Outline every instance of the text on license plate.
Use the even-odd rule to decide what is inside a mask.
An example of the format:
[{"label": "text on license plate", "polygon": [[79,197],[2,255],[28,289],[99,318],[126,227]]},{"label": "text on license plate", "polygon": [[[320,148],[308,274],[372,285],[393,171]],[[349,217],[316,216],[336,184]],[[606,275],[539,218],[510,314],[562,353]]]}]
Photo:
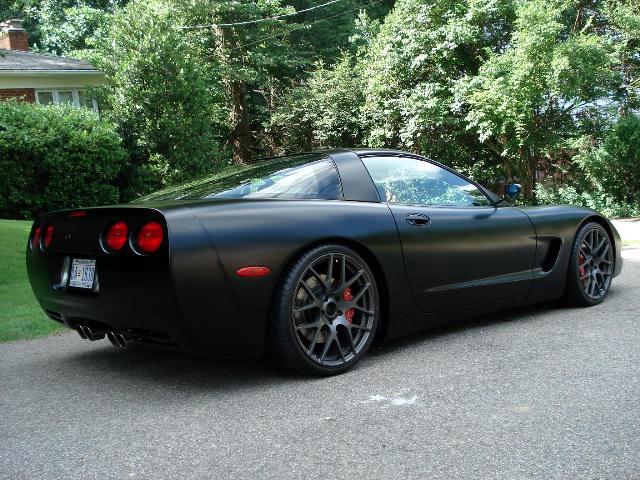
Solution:
[{"label": "text on license plate", "polygon": [[76,288],[92,289],[93,287],[95,275],[95,265],[96,261],[91,259],[73,259],[72,262],[69,278],[69,286]]}]

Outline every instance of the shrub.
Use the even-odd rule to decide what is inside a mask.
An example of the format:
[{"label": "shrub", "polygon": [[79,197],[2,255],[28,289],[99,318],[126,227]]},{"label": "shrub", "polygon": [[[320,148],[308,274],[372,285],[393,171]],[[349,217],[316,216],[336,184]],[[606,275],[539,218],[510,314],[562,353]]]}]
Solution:
[{"label": "shrub", "polygon": [[116,180],[128,157],[113,124],[103,121],[94,112],[69,106],[44,106],[11,102],[0,102],[0,205],[0,217],[11,218],[30,218],[44,211],[118,202],[119,198]]},{"label": "shrub", "polygon": [[546,185],[539,185],[536,190],[536,197],[539,203],[544,204],[566,204],[582,206],[591,208],[609,217],[631,217],[640,215],[640,205],[623,202],[618,200],[611,195],[599,190],[590,191],[579,191],[573,186],[566,186],[554,187]]}]

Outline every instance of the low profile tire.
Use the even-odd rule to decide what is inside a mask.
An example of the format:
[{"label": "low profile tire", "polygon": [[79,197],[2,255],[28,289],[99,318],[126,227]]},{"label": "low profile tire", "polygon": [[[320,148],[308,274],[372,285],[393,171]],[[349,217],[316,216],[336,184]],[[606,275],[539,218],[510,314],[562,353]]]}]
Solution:
[{"label": "low profile tire", "polygon": [[275,350],[286,365],[302,373],[323,376],[341,373],[353,367],[367,351],[373,341],[379,322],[379,298],[377,285],[372,271],[365,261],[354,251],[343,246],[330,244],[317,247],[303,254],[290,268],[276,291],[270,323],[270,337]]},{"label": "low profile tire", "polygon": [[607,232],[598,222],[586,223],[578,232],[572,246],[567,276],[566,301],[575,306],[592,306],[601,303],[606,297],[609,291],[613,275],[615,258],[612,242]]}]

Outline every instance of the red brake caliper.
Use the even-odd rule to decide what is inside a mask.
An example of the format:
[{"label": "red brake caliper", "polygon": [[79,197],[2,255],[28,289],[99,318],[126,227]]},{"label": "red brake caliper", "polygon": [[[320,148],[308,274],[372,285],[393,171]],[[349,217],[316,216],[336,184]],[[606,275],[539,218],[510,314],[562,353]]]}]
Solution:
[{"label": "red brake caliper", "polygon": [[[353,295],[351,289],[352,288],[346,288],[343,293],[342,295],[342,299],[347,302],[351,302],[353,299]],[[349,323],[352,323],[353,318],[355,314],[355,309],[351,308],[344,312],[344,316]]]},{"label": "red brake caliper", "polygon": [[[586,271],[584,264],[587,258],[583,255],[585,254],[580,253],[578,261],[579,273],[581,280],[584,275],[585,275]],[[584,283],[584,279],[579,282]]]}]

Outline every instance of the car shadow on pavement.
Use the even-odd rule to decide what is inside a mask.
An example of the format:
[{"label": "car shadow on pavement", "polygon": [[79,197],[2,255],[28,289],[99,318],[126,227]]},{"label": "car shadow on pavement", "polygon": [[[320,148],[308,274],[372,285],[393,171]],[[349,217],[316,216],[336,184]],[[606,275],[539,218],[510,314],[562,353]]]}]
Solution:
[{"label": "car shadow on pavement", "polygon": [[[564,311],[580,311],[583,307],[575,307],[568,305],[561,299],[545,303],[518,307],[495,313],[456,322],[425,330],[421,332],[387,342],[379,345],[367,355],[381,357],[392,354],[404,348],[431,341],[439,338],[458,333],[495,326],[502,323],[531,322],[540,321],[542,316],[548,313]],[[611,302],[626,294],[627,286],[618,284],[612,287],[605,302]]]},{"label": "car shadow on pavement", "polygon": [[[273,351],[258,359],[219,359],[176,352],[156,350],[133,345],[125,349],[117,349],[104,342],[97,342],[89,348],[67,354],[51,361],[61,360],[64,364],[64,369],[79,377],[96,378],[115,383],[126,381],[156,386],[187,386],[191,389],[198,388],[209,390],[218,388],[231,389],[254,388],[262,384],[315,382],[323,379],[307,377],[293,373],[280,364]],[[539,321],[542,314],[568,308],[559,301],[540,305],[521,307],[498,313],[446,325],[374,346],[368,354],[367,364],[385,361],[386,356],[396,354],[403,349],[432,341],[442,337],[475,329],[489,328],[505,322],[522,322]],[[624,289],[619,286],[610,291],[610,301],[624,294]]]}]

